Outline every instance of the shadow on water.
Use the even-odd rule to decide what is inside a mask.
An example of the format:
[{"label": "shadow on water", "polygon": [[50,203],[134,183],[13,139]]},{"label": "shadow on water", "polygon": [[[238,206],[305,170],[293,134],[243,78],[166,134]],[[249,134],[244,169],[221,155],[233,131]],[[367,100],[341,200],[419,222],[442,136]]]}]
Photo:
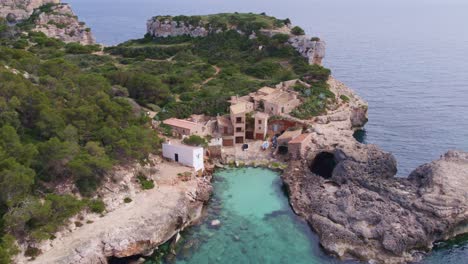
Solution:
[{"label": "shadow on water", "polygon": [[367,131],[364,129],[359,129],[354,132],[353,137],[359,142],[365,144],[367,143],[366,138],[367,140]]}]

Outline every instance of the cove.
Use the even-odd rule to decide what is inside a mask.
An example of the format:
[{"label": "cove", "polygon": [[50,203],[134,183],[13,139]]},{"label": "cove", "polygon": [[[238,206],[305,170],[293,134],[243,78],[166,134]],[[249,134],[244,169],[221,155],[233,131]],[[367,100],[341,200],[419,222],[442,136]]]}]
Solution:
[{"label": "cove", "polygon": [[[207,208],[207,214],[201,224],[190,228],[182,234],[182,238],[176,247],[177,256],[171,259],[166,257],[164,263],[196,264],[215,263],[304,263],[312,264],[317,263],[345,263],[327,256],[320,248],[317,237],[305,222],[294,214],[288,202],[279,173],[267,169],[265,168],[241,168],[220,170],[215,173],[213,178],[214,194]],[[214,220],[218,220],[222,223],[215,228],[210,224]],[[145,263],[158,263],[153,260]]]}]

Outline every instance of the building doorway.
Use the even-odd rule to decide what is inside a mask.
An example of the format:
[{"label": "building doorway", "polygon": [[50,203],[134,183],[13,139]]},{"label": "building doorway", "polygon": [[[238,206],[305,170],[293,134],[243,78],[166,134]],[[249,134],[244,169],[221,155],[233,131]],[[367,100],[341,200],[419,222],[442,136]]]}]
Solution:
[{"label": "building doorway", "polygon": [[179,162],[179,155],[177,154],[175,154],[175,156],[174,160],[177,162]]}]

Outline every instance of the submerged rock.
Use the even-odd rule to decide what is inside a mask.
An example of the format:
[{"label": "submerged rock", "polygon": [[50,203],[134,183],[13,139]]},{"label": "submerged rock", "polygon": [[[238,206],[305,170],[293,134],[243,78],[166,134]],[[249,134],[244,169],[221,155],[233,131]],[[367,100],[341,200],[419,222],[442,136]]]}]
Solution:
[{"label": "submerged rock", "polygon": [[310,171],[310,167],[314,162],[315,154],[311,153],[307,161],[293,163],[283,177],[288,187],[293,208],[301,216],[305,218],[320,237],[320,242],[325,250],[343,259],[354,258],[381,263],[403,263],[416,260],[421,256],[420,252],[430,250],[435,241],[447,239],[467,231],[468,215],[468,153],[453,151],[447,153],[438,160],[419,167],[406,178],[395,178],[396,170],[396,161],[392,154],[384,152],[375,146],[356,143],[346,148],[338,148],[331,152],[337,164],[332,173],[331,177],[327,179]]}]

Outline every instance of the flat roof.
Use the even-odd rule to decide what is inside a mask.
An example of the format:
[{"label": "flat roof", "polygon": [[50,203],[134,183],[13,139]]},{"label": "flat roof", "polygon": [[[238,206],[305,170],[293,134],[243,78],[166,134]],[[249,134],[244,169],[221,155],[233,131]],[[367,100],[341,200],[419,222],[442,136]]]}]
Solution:
[{"label": "flat roof", "polygon": [[232,114],[237,114],[242,113],[247,111],[246,104],[245,102],[240,102],[234,105],[230,106],[230,111],[231,109]]},{"label": "flat roof", "polygon": [[171,119],[164,120],[163,123],[167,125],[172,126],[178,127],[191,130],[192,129],[197,128],[195,127],[199,125],[197,123],[186,120],[174,118],[169,118]]},{"label": "flat roof", "polygon": [[163,143],[162,145],[171,146],[182,148],[196,150],[203,149],[203,147],[191,146],[180,143],[175,143],[169,142],[171,143],[165,142],[167,143]]},{"label": "flat roof", "polygon": [[287,139],[289,138],[294,139],[302,134],[302,129],[297,129],[299,130],[285,131],[279,138],[278,136],[278,140],[283,139]]},{"label": "flat roof", "polygon": [[306,134],[302,134],[290,141],[289,144],[296,144],[304,142],[310,134],[311,133],[304,133]]},{"label": "flat roof", "polygon": [[254,116],[254,117],[263,118],[269,118],[269,115],[265,113],[261,112],[256,112]]},{"label": "flat roof", "polygon": [[265,87],[260,88],[260,89],[257,91],[262,93],[269,94],[274,93],[277,89],[265,86]]}]

